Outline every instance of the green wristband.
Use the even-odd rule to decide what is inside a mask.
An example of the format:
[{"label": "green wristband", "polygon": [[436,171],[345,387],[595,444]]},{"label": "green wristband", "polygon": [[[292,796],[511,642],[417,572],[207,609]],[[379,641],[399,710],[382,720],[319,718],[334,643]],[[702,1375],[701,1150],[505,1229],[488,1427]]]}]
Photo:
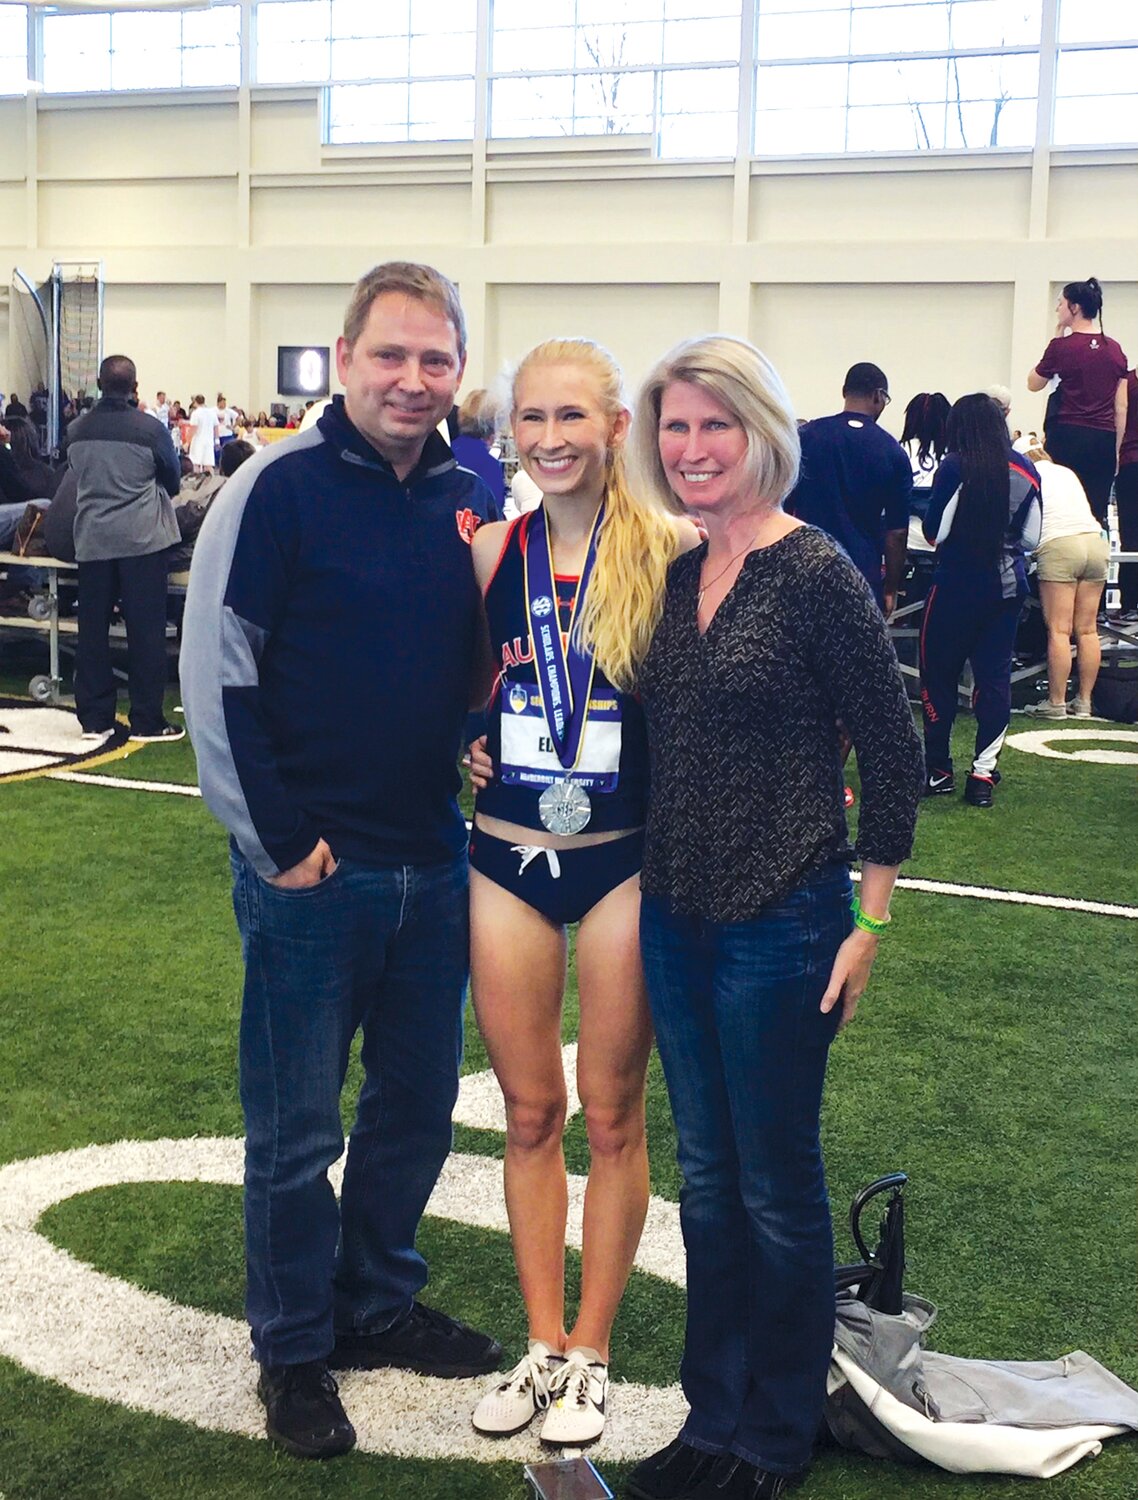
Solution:
[{"label": "green wristband", "polygon": [[855,895],[851,903],[854,923],[858,928],[877,936],[883,933],[891,920],[891,914],[882,919],[873,918],[863,912],[858,897]]}]

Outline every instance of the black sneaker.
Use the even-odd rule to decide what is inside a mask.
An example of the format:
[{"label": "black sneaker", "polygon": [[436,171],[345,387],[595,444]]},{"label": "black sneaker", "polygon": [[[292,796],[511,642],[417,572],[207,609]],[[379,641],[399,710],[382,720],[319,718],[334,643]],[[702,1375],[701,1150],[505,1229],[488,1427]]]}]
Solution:
[{"label": "black sneaker", "polygon": [[927,797],[952,794],[957,790],[952,769],[944,770],[930,768],[926,774],[923,794]]},{"label": "black sneaker", "polygon": [[319,1459],[345,1454],[355,1446],[356,1434],[339,1399],[337,1384],[323,1359],[291,1365],[262,1365],[256,1391],[266,1410],[266,1433],[275,1445],[295,1457]]},{"label": "black sneaker", "polygon": [[624,1493],[635,1500],[686,1500],[710,1473],[717,1461],[717,1456],[699,1450],[677,1437],[666,1447],[651,1455],[636,1466],[625,1480]]},{"label": "black sneaker", "polygon": [[503,1349],[497,1341],[434,1309],[413,1301],[410,1311],[383,1332],[346,1332],[337,1334],[335,1347],[328,1363],[334,1369],[368,1369],[394,1367],[443,1378],[466,1378],[495,1372],[500,1365]]},{"label": "black sneaker", "polygon": [[981,776],[970,774],[965,785],[964,798],[969,805],[980,807],[992,807],[994,798],[994,778],[987,776]]},{"label": "black sneaker", "polygon": [[688,1492],[688,1500],[779,1500],[802,1482],[806,1472],[804,1468],[789,1474],[778,1473],[757,1467],[733,1455],[724,1455],[717,1463],[711,1474],[695,1489]]},{"label": "black sneaker", "polygon": [[160,728],[152,732],[144,733],[132,731],[129,736],[130,741],[138,743],[173,742],[183,739],[186,734],[185,728],[165,723]]}]

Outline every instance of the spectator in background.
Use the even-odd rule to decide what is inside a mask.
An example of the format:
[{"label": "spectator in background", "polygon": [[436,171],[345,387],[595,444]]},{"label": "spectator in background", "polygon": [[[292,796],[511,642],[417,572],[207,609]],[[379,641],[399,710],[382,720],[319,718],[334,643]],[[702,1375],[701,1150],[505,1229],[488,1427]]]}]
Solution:
[{"label": "spectator in background", "polygon": [[164,391],[159,390],[156,394],[155,405],[152,409],[152,415],[165,426],[169,427],[171,416],[171,408]]},{"label": "spectator in background", "polygon": [[1010,418],[1012,395],[1010,388],[1001,384],[993,384],[985,388],[985,393],[999,408],[1006,421]]},{"label": "spectator in background", "polygon": [[[1119,458],[1119,465],[1115,483],[1115,494],[1122,552],[1138,552],[1138,375],[1132,367],[1127,373],[1127,416]],[[1121,616],[1119,623],[1138,624],[1138,563],[1128,562],[1119,565],[1119,579]]]},{"label": "spectator in background", "polygon": [[1011,662],[1017,623],[1027,591],[1024,551],[1034,549],[1040,535],[1040,501],[1037,471],[1012,452],[1004,415],[986,393],[978,392],[958,399],[949,415],[948,451],[936,474],[923,533],[938,550],[934,580],[927,599],[920,639],[921,698],[924,721],[927,796],[946,795],[956,791],[950,740],[958,703],[958,683],[965,661],[971,662],[975,683],[976,744],[972,768],[965,787],[965,801],[979,807],[992,806],[999,755],[1009,724]]},{"label": "spectator in background", "polygon": [[44,513],[43,526],[43,537],[49,556],[68,562],[75,562],[74,524],[77,507],[78,484],[75,472],[68,466],[64,470],[51,504]]},{"label": "spectator in background", "polygon": [[215,445],[219,422],[217,408],[206,406],[203,394],[193,398],[189,420],[192,431],[189,449],[189,456],[197,473],[212,471],[215,465]]},{"label": "spectator in background", "polygon": [[224,394],[218,393],[216,404],[218,423],[215,445],[215,459],[220,463],[220,454],[224,447],[235,439],[239,422],[239,413],[229,405]]},{"label": "spectator in background", "polygon": [[117,695],[107,632],[116,602],[121,604],[128,639],[131,739],[145,742],[181,740],[185,731],[167,723],[162,715],[166,678],[166,550],[179,539],[172,498],[180,488],[180,465],[168,432],[130,404],[136,390],[135,363],[124,355],[112,355],[101,362],[98,379],[102,400],[75,423],[69,435],[68,460],[78,482],[74,533],[79,582],[79,624],[74,677],[76,708],[85,740],[98,741],[113,733]]},{"label": "spectator in background", "polygon": [[1077,638],[1078,690],[1070,711],[1077,718],[1092,717],[1091,697],[1102,659],[1096,617],[1108,573],[1109,547],[1075,472],[1052,462],[1043,446],[1036,446],[1025,455],[1038,466],[1042,501],[1042,529],[1035,555],[1041,605],[1048,633],[1048,699],[1027,709],[1043,718],[1066,719],[1068,712],[1066,696],[1072,662],[1071,637]]},{"label": "spectator in background", "polygon": [[540,489],[523,468],[519,467],[510,483],[508,495],[505,500],[503,510],[503,519],[512,520],[520,515],[533,510],[541,503],[542,494]]},{"label": "spectator in background", "polygon": [[5,408],[4,415],[6,420],[11,418],[18,417],[26,418],[28,414],[27,408],[23,404],[16,393],[12,393]]},{"label": "spectator in background", "polygon": [[1057,301],[1057,330],[1036,367],[1027,376],[1028,390],[1042,392],[1053,377],[1059,376],[1058,412],[1045,422],[1045,443],[1053,462],[1072,469],[1079,477],[1097,521],[1105,528],[1110,493],[1127,419],[1127,358],[1118,343],[1104,334],[1102,324],[1103,295],[1099,282],[1093,277],[1084,283],[1067,283]]},{"label": "spectator in background", "polygon": [[10,432],[7,427],[0,425],[0,551],[9,550],[28,502],[36,498],[31,487],[22,476],[14,456],[9,446]]},{"label": "spectator in background", "polygon": [[32,499],[49,499],[54,495],[59,483],[62,471],[51,466],[42,454],[34,425],[29,418],[13,417],[7,421],[8,442],[16,470],[32,492]]},{"label": "spectator in background", "polygon": [[877,365],[861,361],[850,368],[843,384],[843,411],[808,423],[800,432],[802,459],[799,481],[785,504],[788,512],[826,532],[839,542],[868,582],[887,619],[892,614],[904,570],[913,479],[909,460],[897,441],[877,425],[890,399],[887,377]]},{"label": "spectator in background", "polygon": [[946,396],[939,392],[922,392],[914,396],[906,407],[901,442],[909,457],[915,487],[930,487],[933,476],[947,449],[947,424],[951,406]]},{"label": "spectator in background", "polygon": [[307,403],[303,418],[300,423],[300,431],[306,431],[318,423],[325,410],[331,406],[332,402],[330,396],[319,400]]},{"label": "spectator in background", "polygon": [[495,450],[498,434],[498,412],[494,401],[484,388],[470,392],[459,408],[459,433],[452,441],[452,451],[459,464],[479,475],[486,483],[494,497],[495,512],[491,519],[496,519],[503,513],[505,498],[505,484],[503,468]]},{"label": "spectator in background", "polygon": [[229,477],[256,451],[250,442],[235,438],[222,449],[217,473],[205,476],[199,485],[188,492],[183,490],[184,499],[175,510],[180,540],[167,556],[167,569],[170,574],[185,572],[191,565],[194,544],[211,505]]}]

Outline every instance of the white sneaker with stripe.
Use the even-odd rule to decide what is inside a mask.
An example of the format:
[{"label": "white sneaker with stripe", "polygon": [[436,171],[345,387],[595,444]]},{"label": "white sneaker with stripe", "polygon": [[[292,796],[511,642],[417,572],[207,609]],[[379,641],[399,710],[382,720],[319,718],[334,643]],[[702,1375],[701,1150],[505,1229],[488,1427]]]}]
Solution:
[{"label": "white sneaker with stripe", "polygon": [[503,1437],[518,1433],[528,1426],[537,1412],[550,1406],[550,1380],[562,1362],[542,1341],[530,1342],[527,1353],[512,1370],[485,1393],[478,1403],[472,1415],[472,1424],[476,1430],[486,1436]]},{"label": "white sneaker with stripe", "polygon": [[564,1361],[553,1373],[549,1386],[550,1404],[540,1432],[541,1443],[550,1446],[582,1446],[597,1440],[604,1431],[608,1381],[608,1369],[594,1349],[579,1347],[568,1350]]}]

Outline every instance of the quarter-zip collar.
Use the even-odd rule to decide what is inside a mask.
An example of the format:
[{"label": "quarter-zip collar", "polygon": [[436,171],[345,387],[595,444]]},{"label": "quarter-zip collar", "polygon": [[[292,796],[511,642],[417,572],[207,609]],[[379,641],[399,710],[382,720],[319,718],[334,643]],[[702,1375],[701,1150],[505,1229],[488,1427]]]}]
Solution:
[{"label": "quarter-zip collar", "polygon": [[397,478],[392,466],[353,424],[347,414],[343,395],[337,395],[318,421],[317,425],[325,440],[337,448],[343,462],[380,472],[409,493],[421,482],[447,473],[458,466],[449,445],[436,429],[427,436],[418,464],[401,480]]}]

